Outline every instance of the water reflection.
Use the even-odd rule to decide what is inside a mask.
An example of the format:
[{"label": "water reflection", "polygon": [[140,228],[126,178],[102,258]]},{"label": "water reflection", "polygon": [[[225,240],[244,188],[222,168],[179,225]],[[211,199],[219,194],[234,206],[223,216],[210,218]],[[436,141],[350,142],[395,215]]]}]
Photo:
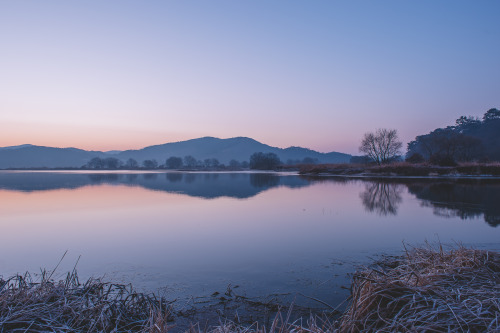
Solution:
[{"label": "water reflection", "polygon": [[176,172],[158,173],[75,173],[53,172],[0,172],[0,189],[28,192],[61,189],[74,189],[91,185],[109,184],[114,185],[136,186],[151,190],[183,194],[194,197],[211,198],[228,197],[244,199],[249,198],[276,187],[298,188],[310,186],[315,183],[333,183],[344,186],[358,182],[365,188],[358,194],[365,211],[382,216],[395,216],[402,204],[405,190],[420,201],[421,206],[433,208],[434,215],[447,218],[457,217],[463,220],[483,218],[492,228],[500,225],[500,206],[498,202],[500,195],[500,180],[488,179],[470,179],[454,180],[432,179],[389,179],[381,180],[316,177],[285,176],[280,174],[262,173],[180,173]]},{"label": "water reflection", "polygon": [[397,215],[398,205],[402,202],[402,198],[401,194],[403,189],[402,185],[398,184],[376,181],[378,182],[368,182],[365,186],[365,190],[360,195],[363,205],[367,211],[376,213],[381,216],[393,215]]},{"label": "water reflection", "polygon": [[366,211],[374,212],[382,216],[397,215],[398,207],[402,201],[401,191],[406,187],[408,192],[420,200],[421,206],[433,208],[433,214],[440,217],[449,218],[457,217],[463,220],[483,218],[490,226],[497,227],[500,223],[500,207],[499,203],[500,193],[500,180],[465,179],[457,180],[442,180],[400,180],[370,181],[365,184],[365,191],[359,194]]},{"label": "water reflection", "polygon": [[[94,183],[113,182],[114,182],[118,181],[119,177],[119,175],[117,174],[89,174],[88,176],[91,182]],[[57,186],[55,183],[54,186]]]},{"label": "water reflection", "polygon": [[27,192],[61,189],[74,189],[90,185],[109,184],[115,185],[138,186],[151,190],[185,194],[190,196],[208,198],[228,197],[239,198],[249,198],[274,187],[283,186],[292,188],[308,186],[312,182],[302,178],[276,174],[256,173],[181,173],[177,172],[132,174],[114,173],[71,173],[21,172],[0,172],[0,188],[4,189]]},{"label": "water reflection", "polygon": [[445,218],[459,218],[463,220],[483,218],[490,226],[495,227],[500,226],[500,207],[499,203],[500,193],[500,179],[356,179],[341,177],[317,177],[306,177],[313,182],[327,182],[341,184],[363,183],[365,190],[359,193],[362,204],[366,211],[375,213],[381,216],[397,215],[399,206],[403,204],[403,194],[404,190],[419,200],[422,207],[431,207],[434,215]]},{"label": "water reflection", "polygon": [[170,182],[178,182],[182,181],[183,177],[183,174],[181,173],[167,173],[166,175],[166,179]]},{"label": "water reflection", "polygon": [[251,185],[257,188],[259,188],[274,187],[279,185],[279,178],[275,176],[272,174],[251,174],[250,177],[250,181]]},{"label": "water reflection", "polygon": [[138,174],[127,174],[126,177],[128,181],[133,181],[137,179],[138,178]]},{"label": "water reflection", "polygon": [[[148,174],[143,174],[144,179],[149,180],[156,180],[158,176],[156,173],[146,173]],[[118,180],[118,179],[119,178],[115,179]]]},{"label": "water reflection", "polygon": [[432,207],[434,214],[443,217],[458,217],[463,220],[479,218],[482,216],[487,223],[494,228],[500,225],[500,207],[499,203],[500,193],[500,180],[461,180],[459,181],[448,181],[420,182],[407,184],[408,192],[420,199],[423,206]]}]

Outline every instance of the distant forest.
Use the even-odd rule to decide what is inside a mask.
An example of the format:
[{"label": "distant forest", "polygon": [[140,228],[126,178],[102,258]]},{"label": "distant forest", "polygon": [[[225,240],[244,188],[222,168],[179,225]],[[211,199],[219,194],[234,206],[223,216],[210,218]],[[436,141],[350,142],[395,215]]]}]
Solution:
[{"label": "distant forest", "polygon": [[439,165],[452,165],[458,162],[465,162],[476,161],[481,162],[500,161],[500,110],[493,108],[486,112],[482,118],[467,116],[462,116],[456,120],[455,125],[444,128],[439,128],[427,134],[418,136],[408,144],[407,151],[407,161],[416,163],[427,161]]},{"label": "distant forest", "polygon": [[[244,161],[242,162],[232,159],[227,166],[221,163],[216,158],[210,158],[202,160],[197,160],[194,156],[188,155],[183,158],[174,156],[167,158],[163,164],[159,164],[157,160],[153,159],[144,160],[141,164],[135,159],[130,158],[124,163],[117,158],[112,157],[102,158],[96,157],[91,160],[81,168],[86,169],[168,169],[177,170],[181,169],[186,170],[241,170],[245,169],[266,170],[273,170],[283,164],[277,155],[273,153],[266,153],[258,152],[253,154],[249,158],[250,162]],[[315,161],[311,158],[304,158],[304,162]]]}]

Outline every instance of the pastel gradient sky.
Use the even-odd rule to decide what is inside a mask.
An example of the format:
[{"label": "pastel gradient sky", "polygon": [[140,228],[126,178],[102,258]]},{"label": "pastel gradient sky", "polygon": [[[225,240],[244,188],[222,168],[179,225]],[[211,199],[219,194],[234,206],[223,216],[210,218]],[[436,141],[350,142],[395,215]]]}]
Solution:
[{"label": "pastel gradient sky", "polygon": [[298,145],[322,151],[357,153],[362,134],[380,127],[397,128],[404,143],[435,128],[452,124],[461,115],[481,115],[490,108],[500,106],[500,1],[438,1],[434,0],[412,1],[292,1],[134,1],[13,1],[0,0],[0,146],[31,144],[101,150],[126,149],[205,136],[227,137],[246,136],[277,147]]}]

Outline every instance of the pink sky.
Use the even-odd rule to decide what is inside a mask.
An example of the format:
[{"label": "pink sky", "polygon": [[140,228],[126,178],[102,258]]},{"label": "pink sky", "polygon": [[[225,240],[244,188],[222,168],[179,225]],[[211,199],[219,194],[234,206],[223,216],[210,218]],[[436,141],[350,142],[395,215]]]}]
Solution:
[{"label": "pink sky", "polygon": [[222,137],[248,136],[275,147],[302,146],[325,152],[336,151],[356,154],[363,133],[382,127],[398,129],[404,143],[435,128],[453,124],[460,115],[481,115],[491,107],[500,107],[500,67],[498,63],[500,30],[496,22],[500,7],[499,3],[411,2],[390,1],[383,6],[369,1],[338,2],[320,1],[313,4],[301,1],[245,2],[220,1],[201,3],[151,1],[146,4],[133,1],[50,2],[1,2],[0,10],[0,146],[30,144],[100,150],[122,150],[206,136]]}]

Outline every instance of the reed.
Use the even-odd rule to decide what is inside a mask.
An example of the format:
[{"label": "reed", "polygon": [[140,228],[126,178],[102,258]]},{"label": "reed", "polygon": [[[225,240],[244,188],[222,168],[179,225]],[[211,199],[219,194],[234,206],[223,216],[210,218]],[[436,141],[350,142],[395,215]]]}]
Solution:
[{"label": "reed", "polygon": [[500,332],[500,254],[489,251],[470,249],[459,247],[448,252],[444,252],[441,245],[437,250],[429,246],[425,248],[415,248],[406,252],[406,256],[395,258],[386,258],[371,268],[354,274],[352,284],[352,300],[347,312],[343,315],[339,327],[340,332],[424,332]]},{"label": "reed", "polygon": [[357,164],[332,164],[304,165],[300,166],[299,173],[305,175],[316,175],[321,174],[345,176],[402,176],[406,177],[411,176],[416,176],[420,177],[425,176],[500,176],[500,163],[461,163],[456,166],[437,166],[424,163],[420,164],[414,164],[406,162],[397,162],[383,165]]},{"label": "reed", "polygon": [[169,303],[152,295],[137,293],[130,285],[126,285],[103,282],[99,279],[90,279],[81,285],[75,270],[67,275],[66,279],[56,282],[51,279],[51,275],[44,271],[37,283],[30,274],[18,275],[5,280],[0,279],[0,332],[166,332],[169,327],[170,315],[170,307]]},{"label": "reed", "polygon": [[209,333],[272,333],[401,332],[500,332],[500,254],[496,252],[458,247],[446,252],[441,245],[435,247],[429,246],[406,250],[403,256],[395,257],[384,257],[372,265],[353,274],[350,301],[347,309],[340,317],[333,315],[312,315],[308,318],[291,321],[293,305],[286,311],[280,309],[269,325],[263,326],[258,323],[243,325],[237,322],[220,319],[219,325],[208,327],[199,324],[191,325],[187,330],[176,327],[174,321],[172,303],[156,296],[138,293],[129,285],[107,283],[97,279],[90,279],[81,285],[75,270],[65,278],[55,283],[47,272],[43,272],[39,282],[34,282],[29,274],[15,276],[6,280],[0,279],[0,332],[138,332],[159,333],[170,332]]},{"label": "reed", "polygon": [[229,321],[221,322],[219,326],[214,327],[208,330],[200,328],[199,324],[192,326],[187,333],[317,333],[338,332],[334,322],[330,321],[327,317],[311,315],[306,321],[302,319],[292,322],[289,319],[290,312],[289,310],[284,318],[283,316],[283,312],[279,311],[270,325],[266,327],[255,323],[252,325],[242,325]]}]

